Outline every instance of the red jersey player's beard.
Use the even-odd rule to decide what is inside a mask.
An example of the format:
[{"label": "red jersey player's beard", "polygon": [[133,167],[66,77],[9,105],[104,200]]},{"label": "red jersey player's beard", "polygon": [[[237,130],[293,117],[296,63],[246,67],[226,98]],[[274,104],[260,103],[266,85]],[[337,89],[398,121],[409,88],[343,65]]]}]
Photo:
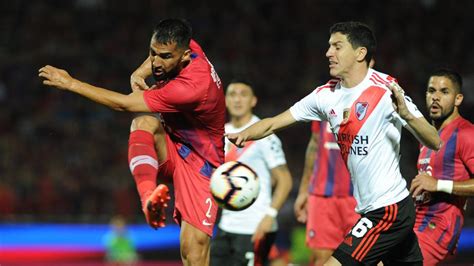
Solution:
[{"label": "red jersey player's beard", "polygon": [[[444,108],[442,107],[438,104],[436,104],[437,108],[439,109],[439,113],[438,115],[430,113],[429,115],[432,120],[436,122],[442,122],[446,119],[451,116],[451,115],[454,111],[454,108],[449,109],[445,114],[443,111]],[[429,109],[430,111],[432,107],[434,105],[432,104]]]},{"label": "red jersey player's beard", "polygon": [[156,82],[160,82],[167,81],[176,77],[179,73],[179,67],[176,67],[167,72],[164,70],[162,70],[161,74],[157,75],[156,73],[157,71],[154,67],[153,72],[153,78],[154,78]]}]

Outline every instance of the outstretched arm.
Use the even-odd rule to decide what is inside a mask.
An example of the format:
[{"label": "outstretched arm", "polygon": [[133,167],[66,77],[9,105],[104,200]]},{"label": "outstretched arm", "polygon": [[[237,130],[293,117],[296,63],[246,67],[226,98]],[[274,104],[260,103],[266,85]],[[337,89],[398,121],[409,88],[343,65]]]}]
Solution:
[{"label": "outstretched arm", "polygon": [[418,139],[420,143],[429,148],[436,151],[441,148],[441,140],[435,128],[431,125],[428,122],[423,116],[418,118],[411,114],[406,105],[405,100],[403,89],[395,82],[393,82],[386,85],[391,89],[394,99],[394,107],[402,119],[406,121],[408,125],[408,130]]},{"label": "outstretched arm", "polygon": [[263,119],[244,130],[238,133],[234,133],[226,134],[226,136],[231,142],[240,147],[243,147],[246,141],[255,140],[261,139],[275,133],[277,131],[292,125],[296,122],[289,109],[284,112],[276,116],[268,118]]},{"label": "outstretched arm", "polygon": [[308,190],[309,182],[312,172],[316,158],[318,148],[319,136],[318,134],[312,133],[310,140],[307,147],[306,152],[304,167],[303,173],[300,185],[298,194],[294,204],[294,210],[297,221],[302,223],[306,223],[307,219],[307,205],[309,194]]},{"label": "outstretched arm", "polygon": [[100,104],[104,105],[118,111],[141,112],[151,112],[144,100],[142,91],[136,91],[128,95],[123,94],[102,88],[93,86],[87,83],[85,83],[73,78],[64,70],[47,65],[43,67],[39,70],[39,77],[43,78],[43,84],[54,87],[59,89],[66,90],[76,93]]}]

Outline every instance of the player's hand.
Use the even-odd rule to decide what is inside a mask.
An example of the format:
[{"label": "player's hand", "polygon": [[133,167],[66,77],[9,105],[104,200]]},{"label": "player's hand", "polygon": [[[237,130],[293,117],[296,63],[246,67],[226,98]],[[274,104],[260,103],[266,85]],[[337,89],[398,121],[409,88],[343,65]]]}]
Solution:
[{"label": "player's hand", "polygon": [[270,232],[273,222],[275,218],[272,217],[268,215],[265,215],[263,219],[262,219],[257,227],[257,228],[251,239],[252,242],[257,242],[261,240],[264,236],[265,234]]},{"label": "player's hand", "polygon": [[235,133],[227,133],[223,135],[228,138],[228,140],[237,146],[241,148],[244,147],[247,138],[244,132],[246,131],[241,131],[243,132]]},{"label": "player's hand", "polygon": [[306,223],[307,219],[307,206],[308,198],[309,196],[307,192],[303,193],[299,193],[296,199],[294,204],[294,208],[295,216],[298,222],[302,223]]},{"label": "player's hand", "polygon": [[44,79],[42,83],[46,85],[58,88],[58,89],[67,90],[71,88],[77,80],[73,79],[66,71],[49,65],[43,66],[45,67],[40,68],[38,72],[39,72],[38,76]]},{"label": "player's hand", "polygon": [[437,184],[438,180],[427,173],[423,172],[419,174],[412,180],[410,189],[410,193],[411,193],[413,197],[415,197],[419,195],[425,191],[432,192],[436,192],[437,190]]},{"label": "player's hand", "polygon": [[392,91],[392,104],[395,110],[400,116],[402,118],[406,120],[412,119],[414,117],[413,116],[409,111],[406,105],[405,100],[405,94],[403,89],[395,82],[389,82],[391,83],[387,83],[387,87]]},{"label": "player's hand", "polygon": [[150,88],[146,83],[144,78],[140,76],[137,74],[133,73],[130,78],[130,82],[132,91],[149,90]]}]

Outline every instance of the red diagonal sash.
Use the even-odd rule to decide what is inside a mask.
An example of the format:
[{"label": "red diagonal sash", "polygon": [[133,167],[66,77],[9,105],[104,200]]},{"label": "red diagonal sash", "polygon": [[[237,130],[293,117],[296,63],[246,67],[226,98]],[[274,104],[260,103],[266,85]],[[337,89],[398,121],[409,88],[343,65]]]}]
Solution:
[{"label": "red diagonal sash", "polygon": [[239,148],[235,145],[233,144],[229,144],[230,146],[229,151],[226,153],[225,158],[225,162],[232,161],[238,161],[238,160],[243,153],[251,146],[254,144],[254,141],[250,141],[246,142],[244,147],[243,148]]},{"label": "red diagonal sash", "polygon": [[[380,87],[376,86],[372,86],[367,89],[356,99],[351,107],[350,112],[349,118],[346,123],[340,125],[337,141],[341,147],[342,144],[347,149],[341,149],[342,156],[347,165],[347,160],[349,153],[349,151],[353,141],[353,138],[343,138],[339,137],[343,134],[347,134],[349,136],[356,136],[361,128],[367,120],[383,96],[386,90]],[[358,102],[361,106],[367,104],[366,108],[362,114],[357,108]]]}]

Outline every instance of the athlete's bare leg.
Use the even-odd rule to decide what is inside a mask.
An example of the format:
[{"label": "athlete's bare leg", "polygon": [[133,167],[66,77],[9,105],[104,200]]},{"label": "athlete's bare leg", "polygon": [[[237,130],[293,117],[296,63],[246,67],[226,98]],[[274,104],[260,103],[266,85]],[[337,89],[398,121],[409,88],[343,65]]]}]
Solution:
[{"label": "athlete's bare leg", "polygon": [[210,236],[183,220],[181,224],[180,242],[181,256],[183,265],[188,266],[204,266],[209,265],[210,259]]},{"label": "athlete's bare leg", "polygon": [[331,256],[334,251],[335,250],[329,249],[320,248],[312,250],[312,255],[314,259],[313,265],[318,266],[322,266]]},{"label": "athlete's bare leg", "polygon": [[340,266],[342,265],[335,257],[331,256],[327,262],[323,264],[326,266]]}]

